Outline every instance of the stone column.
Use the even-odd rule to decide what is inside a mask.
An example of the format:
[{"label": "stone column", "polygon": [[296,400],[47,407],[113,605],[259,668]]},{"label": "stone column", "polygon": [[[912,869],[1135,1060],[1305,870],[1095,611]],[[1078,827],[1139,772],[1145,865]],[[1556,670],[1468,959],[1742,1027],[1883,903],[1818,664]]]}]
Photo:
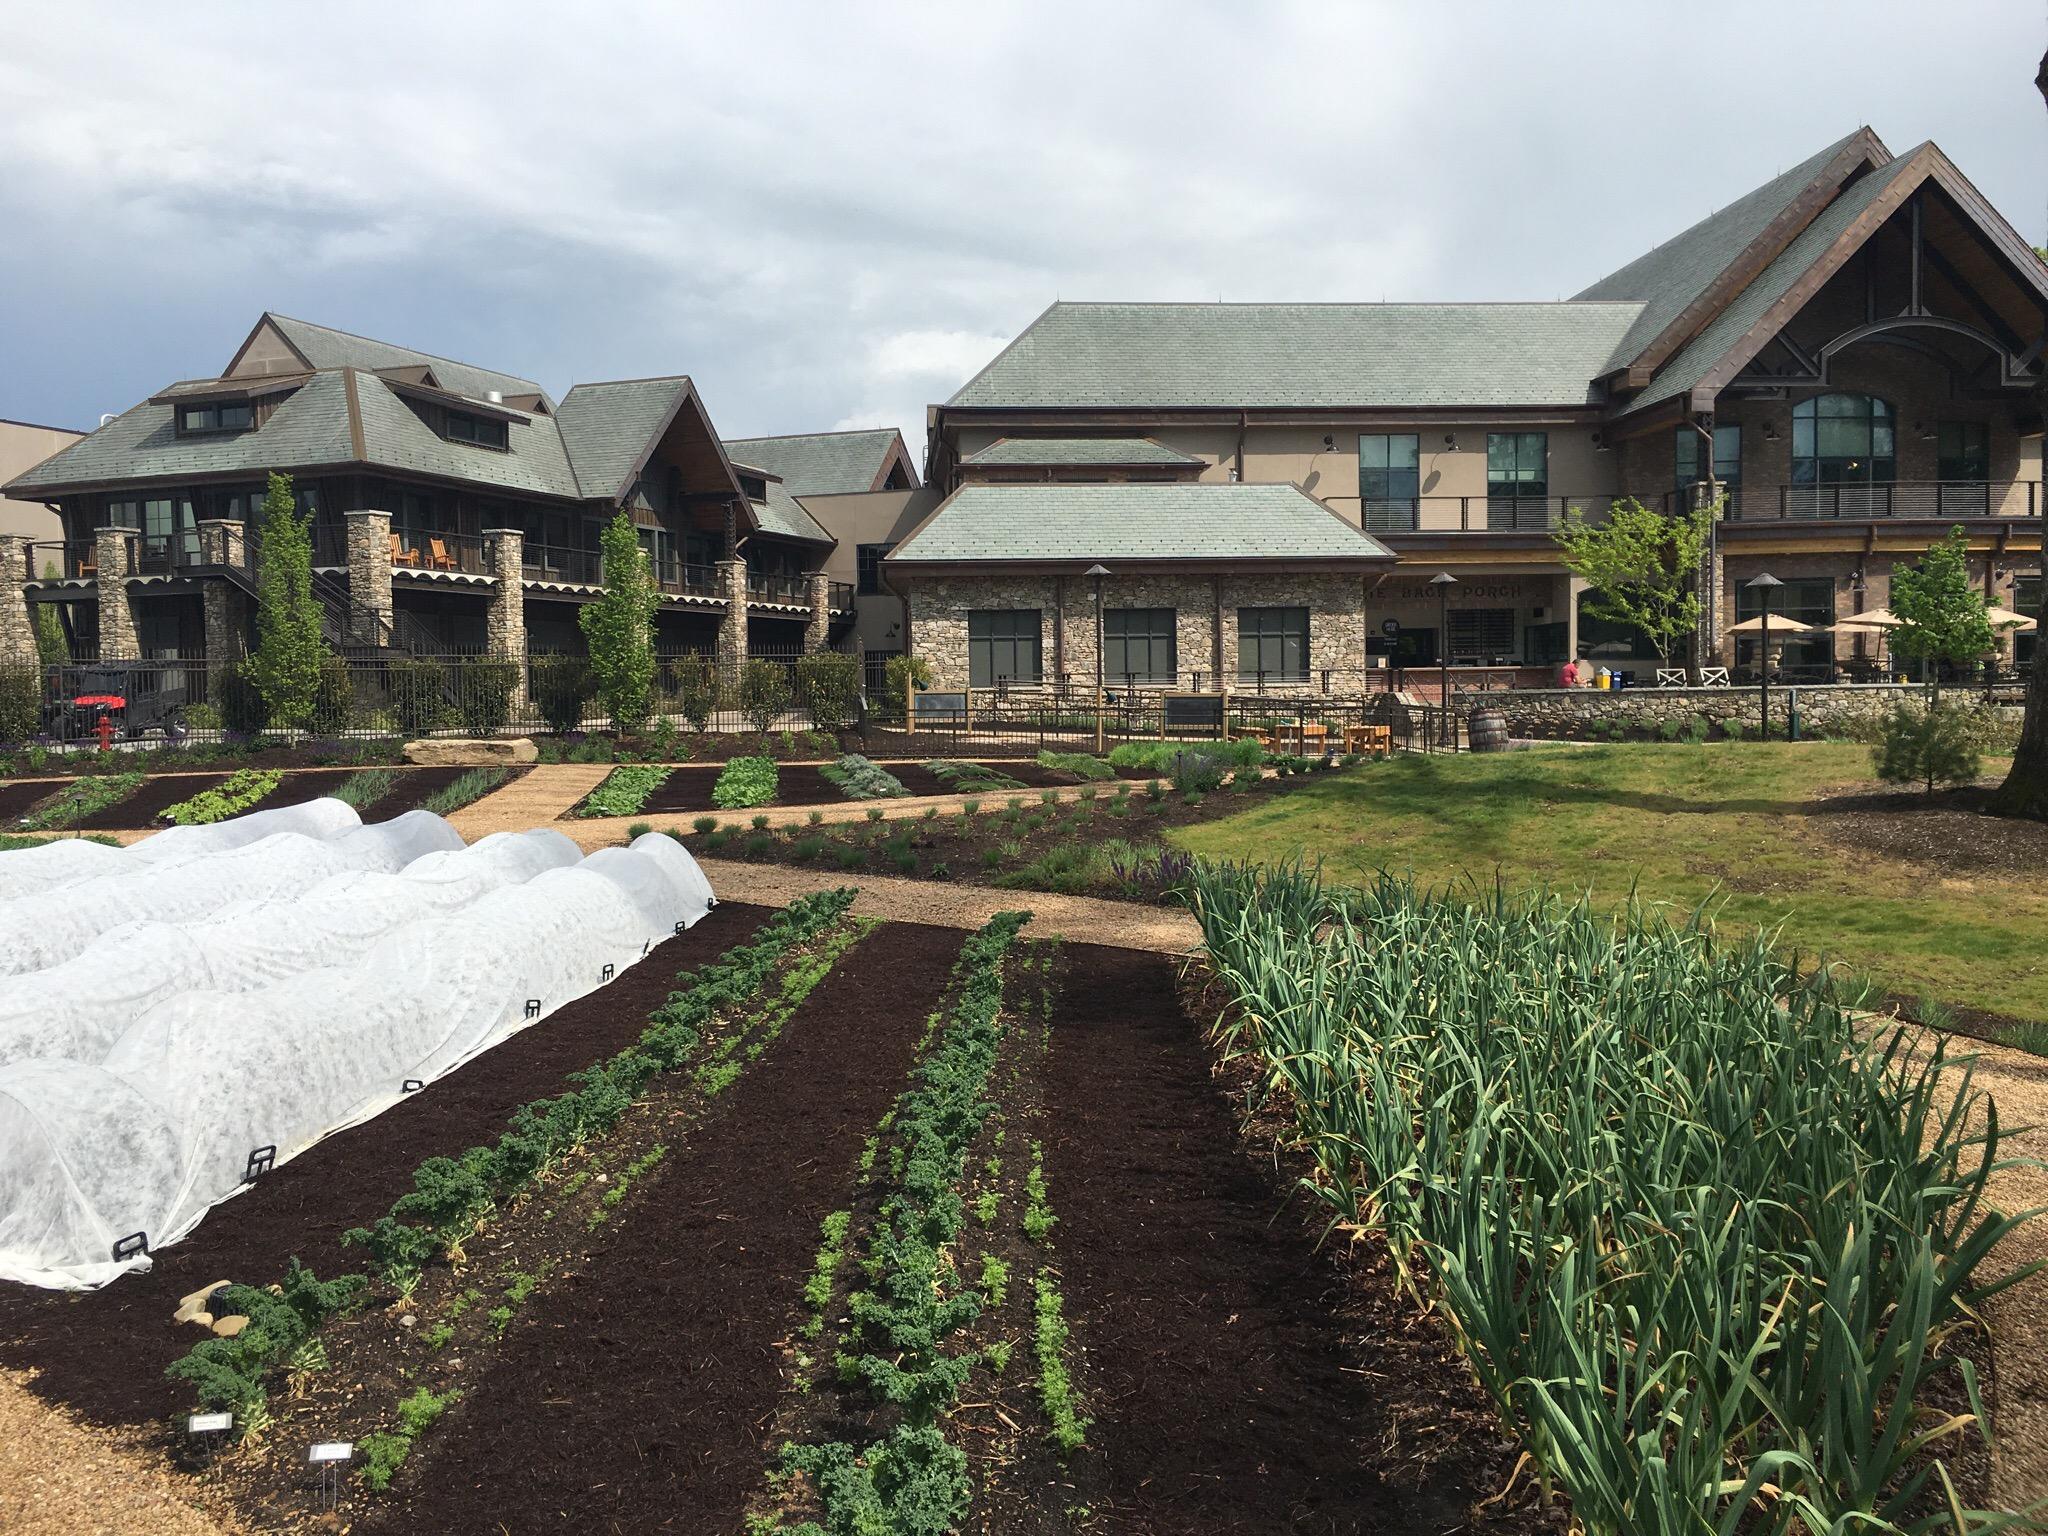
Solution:
[{"label": "stone column", "polygon": [[32,538],[26,535],[0,534],[0,666],[34,665],[40,657],[28,604],[24,594],[24,586],[34,575],[31,560]]},{"label": "stone column", "polygon": [[102,661],[140,660],[139,638],[128,596],[127,579],[130,573],[131,541],[139,536],[138,528],[105,526],[95,530],[95,558],[98,601],[99,656]]},{"label": "stone column", "polygon": [[386,511],[362,510],[344,512],[345,537],[354,638],[362,644],[383,645],[389,644],[393,611],[390,535],[391,515]]},{"label": "stone column", "polygon": [[736,686],[740,669],[747,656],[747,615],[748,605],[747,574],[744,561],[734,559],[716,562],[716,589],[726,600],[726,609],[720,621],[717,649],[718,668],[722,682],[729,688]]},{"label": "stone column", "polygon": [[483,531],[485,571],[494,579],[487,612],[487,651],[490,656],[516,663],[517,678],[512,699],[515,712],[525,706],[528,649],[524,616],[523,565],[523,531],[518,529],[487,529]]},{"label": "stone column", "polygon": [[808,595],[810,607],[810,617],[805,630],[803,649],[807,653],[825,650],[828,643],[830,618],[828,577],[823,572],[809,574],[808,580]]},{"label": "stone column", "polygon": [[[246,650],[247,605],[244,592],[215,573],[203,578],[204,643],[207,663],[216,668],[239,659]],[[196,524],[204,564],[211,567],[241,566],[244,562],[242,521],[233,519],[208,519]]]}]

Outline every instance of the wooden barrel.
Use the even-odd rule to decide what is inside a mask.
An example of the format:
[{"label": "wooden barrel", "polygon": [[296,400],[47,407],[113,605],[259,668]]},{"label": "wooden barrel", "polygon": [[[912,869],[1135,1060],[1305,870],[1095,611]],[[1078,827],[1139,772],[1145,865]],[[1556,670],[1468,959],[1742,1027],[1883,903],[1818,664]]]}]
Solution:
[{"label": "wooden barrel", "polygon": [[1506,750],[1508,742],[1508,728],[1505,714],[1497,709],[1483,708],[1472,711],[1469,720],[1469,740],[1471,751],[1485,752]]}]

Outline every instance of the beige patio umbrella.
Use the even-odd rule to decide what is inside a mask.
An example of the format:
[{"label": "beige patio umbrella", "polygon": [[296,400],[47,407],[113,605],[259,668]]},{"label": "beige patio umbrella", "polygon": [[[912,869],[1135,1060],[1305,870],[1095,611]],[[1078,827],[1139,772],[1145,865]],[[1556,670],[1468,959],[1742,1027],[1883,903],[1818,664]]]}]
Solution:
[{"label": "beige patio umbrella", "polygon": [[2009,629],[2022,632],[2033,632],[2037,627],[2037,620],[2004,607],[1994,605],[1987,607],[1986,616],[1993,629]]},{"label": "beige patio umbrella", "polygon": [[1818,632],[1818,627],[1777,615],[1769,615],[1767,627],[1764,615],[1759,615],[1729,626],[1728,633],[1745,635],[1762,634],[1768,626],[1768,633],[1773,637],[1794,637]]},{"label": "beige patio umbrella", "polygon": [[1837,629],[1866,629],[1887,630],[1901,626],[1904,622],[1886,608],[1880,607],[1838,619],[1833,627]]}]

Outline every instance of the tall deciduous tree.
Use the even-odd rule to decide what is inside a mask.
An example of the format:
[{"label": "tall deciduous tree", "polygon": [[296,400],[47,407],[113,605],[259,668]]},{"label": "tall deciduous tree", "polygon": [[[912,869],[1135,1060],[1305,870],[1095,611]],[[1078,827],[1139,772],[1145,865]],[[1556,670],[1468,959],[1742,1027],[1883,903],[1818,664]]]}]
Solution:
[{"label": "tall deciduous tree", "polygon": [[[1930,548],[1918,565],[1895,567],[1891,580],[1891,611],[1902,622],[1890,632],[1889,647],[1894,654],[1913,659],[1958,665],[1977,660],[1993,649],[1997,640],[1986,613],[1987,601],[1972,583],[1967,564],[1968,541],[1963,529],[1956,525],[1945,539]],[[1938,665],[1934,674],[1937,697],[1939,690]]]},{"label": "tall deciduous tree", "polygon": [[1591,522],[1579,507],[1569,507],[1555,536],[1566,568],[1589,583],[1585,608],[1596,617],[1634,626],[1644,634],[1666,664],[1682,640],[1698,629],[1701,613],[1697,581],[1717,507],[1710,505],[1673,517],[1629,497],[1614,503],[1604,522]]},{"label": "tall deciduous tree", "polygon": [[578,618],[586,638],[598,693],[621,733],[643,727],[650,713],[654,675],[653,619],[660,602],[659,589],[629,514],[622,509],[602,533],[604,592],[580,610]]},{"label": "tall deciduous tree", "polygon": [[319,693],[322,666],[330,655],[322,631],[322,610],[311,591],[312,544],[309,519],[298,514],[290,477],[272,472],[262,506],[257,553],[257,643],[245,665],[247,676],[263,701],[268,724],[288,729],[303,728],[311,720]]},{"label": "tall deciduous tree", "polygon": [[[2037,613],[2037,651],[2027,692],[2022,730],[2008,777],[1991,799],[1989,808],[1996,814],[2048,820],[2048,653],[2048,580],[2044,580]],[[2048,368],[2044,368],[2035,392],[2038,411],[2048,412]],[[2044,53],[2035,83],[2048,103],[2048,53]]]}]

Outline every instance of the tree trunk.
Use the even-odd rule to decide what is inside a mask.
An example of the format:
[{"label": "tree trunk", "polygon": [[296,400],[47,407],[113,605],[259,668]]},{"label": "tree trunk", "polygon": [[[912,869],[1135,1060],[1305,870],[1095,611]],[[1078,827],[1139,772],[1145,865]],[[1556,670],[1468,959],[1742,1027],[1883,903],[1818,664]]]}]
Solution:
[{"label": "tree trunk", "polygon": [[[2035,656],[2026,696],[2024,717],[2020,739],[2008,777],[1992,798],[1989,808],[1994,814],[2048,820],[2048,582],[2044,582],[2039,608]],[[2035,83],[2048,104],[2048,53],[2044,53]],[[2037,403],[2048,413],[2048,368],[2044,368],[2042,379],[2036,390]],[[2048,544],[2043,549],[2044,574],[2048,574]]]}]

